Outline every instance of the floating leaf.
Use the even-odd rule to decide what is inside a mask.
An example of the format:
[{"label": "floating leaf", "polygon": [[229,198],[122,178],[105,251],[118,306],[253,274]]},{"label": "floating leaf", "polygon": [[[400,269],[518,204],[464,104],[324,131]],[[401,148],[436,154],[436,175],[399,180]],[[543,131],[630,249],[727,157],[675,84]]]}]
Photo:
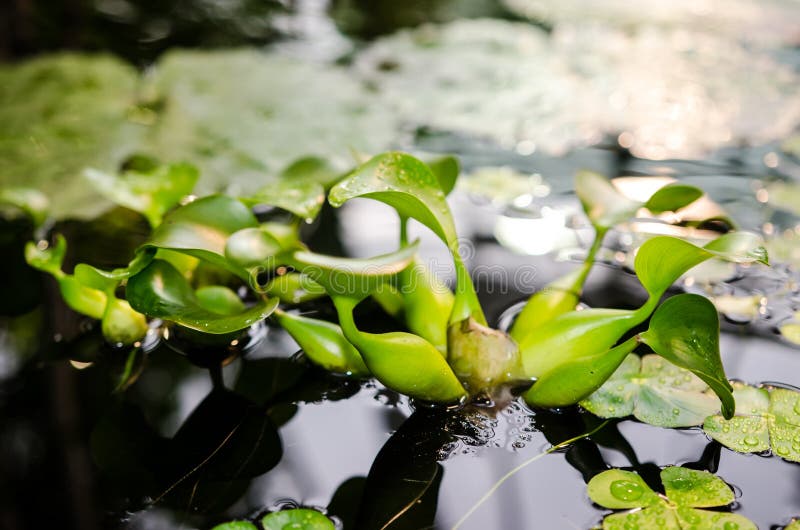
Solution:
[{"label": "floating leaf", "polygon": [[687,427],[701,424],[706,417],[718,410],[719,402],[706,392],[707,388],[704,382],[688,371],[675,366],[656,355],[646,355],[640,359],[637,355],[629,355],[609,379],[592,395],[580,402],[582,406],[594,414],[603,418],[634,416],[642,422],[664,427]]},{"label": "floating leaf", "polygon": [[459,322],[471,315],[481,324],[486,325],[486,320],[477,298],[471,278],[459,255],[457,235],[452,216],[439,180],[430,167],[410,155],[398,152],[390,152],[376,156],[360,166],[331,189],[328,200],[336,208],[352,198],[365,197],[381,201],[393,207],[402,218],[413,218],[432,230],[448,247],[454,259],[457,278],[457,286],[453,311],[450,317],[450,325]]},{"label": "floating leaf", "polygon": [[231,315],[209,310],[203,307],[183,275],[168,262],[161,260],[153,260],[146,268],[129,279],[126,288],[126,297],[134,309],[146,315],[175,322],[188,328],[211,334],[223,334],[243,329],[267,317],[278,305],[278,299],[261,300],[251,307],[240,313]]},{"label": "floating leaf", "polygon": [[329,371],[352,374],[358,376],[368,376],[369,372],[358,351],[345,337],[340,326],[329,322],[290,313],[280,310],[276,310],[275,317],[281,325],[295,340],[311,361]]},{"label": "floating leaf", "polygon": [[288,529],[299,530],[335,530],[335,526],[330,519],[320,512],[315,510],[302,508],[296,508],[270,513],[263,517],[261,521],[264,530],[284,530]]},{"label": "floating leaf", "polygon": [[785,459],[796,462],[800,462],[800,392],[775,387],[770,394],[770,413],[769,430],[771,446],[775,454]]},{"label": "floating leaf", "polygon": [[735,411],[735,404],[732,392],[732,388],[725,375],[719,351],[719,320],[716,309],[707,298],[693,294],[682,294],[667,299],[656,311],[650,321],[649,329],[640,335],[640,340],[651,347],[658,354],[679,367],[689,370],[711,387],[722,402],[722,414],[727,418],[732,417]]},{"label": "floating leaf", "polygon": [[605,471],[592,478],[587,486],[589,497],[596,503],[610,509],[635,508],[628,512],[609,515],[603,520],[603,530],[627,530],[633,528],[648,529],[652,528],[682,530],[697,528],[713,530],[757,530],[756,526],[742,515],[697,509],[730,505],[735,500],[733,491],[727,484],[713,474],[682,467],[671,466],[662,469],[660,474],[666,498],[656,495],[636,473],[614,469]]},{"label": "floating leaf", "polygon": [[768,428],[769,394],[766,389],[753,387],[739,383],[734,383],[734,394],[737,415],[727,420],[720,415],[709,416],[704,422],[703,429],[710,437],[729,448],[736,451],[748,453],[765,451],[770,449],[770,438]]},{"label": "floating leaf", "polygon": [[153,228],[159,226],[165,213],[178,204],[181,199],[191,193],[199,176],[197,168],[188,164],[156,165],[146,170],[127,170],[118,175],[114,175],[95,169],[88,168],[84,172],[84,176],[96,190],[115,203],[141,213],[146,217]]},{"label": "floating leaf", "polygon": [[232,521],[230,522],[222,523],[212,528],[212,530],[259,530],[254,524],[248,521]]},{"label": "floating leaf", "polygon": [[154,232],[150,240],[145,247],[174,250],[204,260],[228,270],[247,282],[248,274],[244,268],[233,263],[224,256],[228,237],[245,228],[256,228],[258,224],[252,212],[238,200],[223,195],[212,195],[194,201],[171,212],[165,216],[164,221]]}]

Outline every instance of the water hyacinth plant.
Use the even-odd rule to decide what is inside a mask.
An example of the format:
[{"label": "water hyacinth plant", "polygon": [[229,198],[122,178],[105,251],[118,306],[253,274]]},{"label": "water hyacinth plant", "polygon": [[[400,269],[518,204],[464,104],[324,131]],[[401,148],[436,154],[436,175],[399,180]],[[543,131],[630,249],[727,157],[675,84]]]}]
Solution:
[{"label": "water hyacinth plant", "polygon": [[[672,284],[692,267],[711,258],[740,263],[768,262],[758,235],[731,231],[704,245],[662,235],[647,240],[637,251],[633,269],[649,297],[641,307],[631,310],[597,308],[577,310],[581,292],[606,232],[643,209],[656,213],[680,210],[703,195],[699,189],[682,184],[667,185],[642,204],[623,197],[602,175],[584,172],[576,178],[577,193],[596,233],[583,266],[532,295],[508,333],[490,327],[459,249],[455,224],[446,197],[455,185],[460,166],[450,156],[426,163],[403,152],[376,155],[343,176],[320,159],[306,158],[283,170],[276,182],[247,197],[212,195],[185,201],[197,174],[187,165],[161,166],[144,158],[117,176],[88,172],[88,179],[104,194],[121,205],[140,211],[152,225],[152,232],[124,269],[105,271],[80,263],[70,275],[61,270],[67,243],[61,236],[27,245],[28,264],[55,277],[67,306],[102,323],[103,334],[110,343],[135,345],[148,330],[147,319],[159,319],[199,340],[228,344],[244,330],[268,318],[285,329],[302,348],[307,359],[328,371],[358,378],[373,377],[387,387],[420,401],[454,405],[504,386],[523,393],[525,401],[533,407],[561,407],[587,400],[625,364],[633,350],[650,350],[672,369],[681,369],[702,381],[716,396],[708,412],[729,420],[735,413],[734,392],[725,375],[719,352],[719,320],[713,304],[701,296],[686,294],[661,300]],[[389,204],[401,219],[396,251],[364,260],[312,252],[301,239],[301,223],[315,219],[325,202],[336,208],[358,197]],[[457,278],[452,292],[421,263],[417,242],[407,240],[407,223],[412,218],[434,233],[449,250]],[[359,324],[355,309],[369,297],[397,319],[397,330],[379,333],[365,331]],[[307,301],[330,297],[337,318],[333,322],[298,313]],[[281,221],[262,222],[255,213],[272,206],[288,213]],[[647,329],[630,337],[630,332],[647,323]]]}]

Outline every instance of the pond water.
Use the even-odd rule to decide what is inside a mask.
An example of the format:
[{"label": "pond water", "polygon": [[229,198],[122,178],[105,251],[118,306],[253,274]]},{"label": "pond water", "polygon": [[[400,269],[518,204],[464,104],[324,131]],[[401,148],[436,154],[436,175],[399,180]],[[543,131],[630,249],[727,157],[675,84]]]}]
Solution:
[{"label": "pond water", "polygon": [[[132,68],[109,62],[100,67],[115,92],[108,112],[125,109],[125,120],[97,117],[84,152],[65,142],[62,151],[41,149],[30,166],[23,142],[0,147],[0,184],[14,184],[17,172],[55,193],[56,226],[69,240],[68,265],[85,261],[107,269],[123,265],[149,232],[144,218],[128,210],[108,208],[71,175],[86,163],[113,165],[123,150],[109,148],[112,136],[130,150],[149,149],[164,157],[186,157],[203,168],[202,191],[240,191],[287,160],[309,152],[346,158],[347,147],[375,150],[391,147],[459,156],[466,173],[451,200],[463,246],[490,324],[508,325],[526,296],[578,263],[592,235],[571,188],[575,171],[586,167],[610,176],[676,177],[705,189],[712,200],[698,215],[728,213],[743,228],[764,233],[775,265],[770,270],[716,265],[694,270],[674,288],[712,297],[724,315],[721,349],[728,378],[800,386],[800,349],[780,333],[800,312],[800,162],[798,145],[784,142],[799,122],[796,28],[787,22],[796,8],[774,0],[759,10],[746,0],[733,1],[717,24],[709,28],[707,14],[690,2],[677,4],[671,14],[657,9],[643,31],[629,30],[643,20],[612,2],[594,12],[578,1],[544,9],[538,2],[435,2],[430,12],[392,9],[388,2],[299,2],[286,12],[286,2],[268,2],[256,18],[237,2],[211,5],[166,27],[159,6],[134,11],[129,1],[98,2],[96,30],[101,37],[127,27],[109,49],[145,67],[173,45],[274,43],[266,54],[173,52],[140,79]],[[445,411],[410,401],[372,382],[355,382],[325,374],[306,363],[293,340],[278,327],[258,326],[231,351],[193,346],[174,332],[159,341],[156,331],[129,366],[123,353],[104,344],[98,326],[66,309],[54,285],[25,265],[22,248],[35,234],[27,220],[0,218],[0,459],[0,529],[206,529],[233,518],[251,518],[277,507],[310,506],[328,512],[342,529],[589,529],[609,512],[590,502],[585,482],[609,466],[635,470],[657,491],[659,467],[676,464],[711,471],[732,485],[738,497],[731,509],[766,529],[778,529],[800,514],[800,465],[767,454],[743,456],[712,441],[699,429],[663,429],[627,419],[606,422],[580,409],[532,410],[510,398]],[[394,249],[397,226],[387,208],[356,200],[304,228],[310,247],[321,252],[365,257]],[[645,296],[630,270],[632,251],[644,236],[666,226],[638,219],[610,233],[584,294],[586,306],[634,308]],[[453,280],[444,247],[417,225],[410,234],[421,238],[421,253],[444,280]],[[364,329],[382,330],[396,325],[376,306],[366,305],[357,316]],[[13,56],[64,45],[39,41],[18,34],[5,52]],[[399,27],[463,17],[494,16],[492,20],[469,20],[393,33]],[[145,369],[125,392],[114,392],[121,373]],[[220,378],[202,366],[208,355],[227,358]],[[10,112],[15,138],[27,138],[29,124]],[[158,96],[137,102],[133,119],[128,95],[153,89]],[[592,430],[594,434],[549,454],[548,448]],[[329,303],[311,303],[310,312],[332,318]],[[55,121],[63,138],[73,138],[72,121]],[[712,231],[678,227],[678,234],[706,238]],[[647,181],[619,180],[631,195]],[[77,48],[93,48],[104,39],[87,37]],[[64,104],[80,110],[92,93]],[[41,119],[59,115],[45,103]],[[597,40],[605,44],[598,54],[588,53]]]}]

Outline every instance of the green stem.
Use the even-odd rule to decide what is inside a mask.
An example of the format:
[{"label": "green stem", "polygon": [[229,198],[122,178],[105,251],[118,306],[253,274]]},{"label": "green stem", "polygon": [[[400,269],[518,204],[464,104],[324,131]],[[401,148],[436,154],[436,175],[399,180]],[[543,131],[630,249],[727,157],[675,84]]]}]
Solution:
[{"label": "green stem", "polygon": [[603,241],[608,229],[607,227],[595,227],[596,231],[595,236],[586,256],[576,283],[577,290],[578,294],[582,292],[583,286],[589,273],[595,262],[597,253],[602,246]]},{"label": "green stem", "polygon": [[457,247],[450,247],[454,262],[456,274],[456,284],[455,297],[449,323],[451,325],[456,324],[472,316],[479,324],[488,325],[468,270],[464,264],[458,252]]}]

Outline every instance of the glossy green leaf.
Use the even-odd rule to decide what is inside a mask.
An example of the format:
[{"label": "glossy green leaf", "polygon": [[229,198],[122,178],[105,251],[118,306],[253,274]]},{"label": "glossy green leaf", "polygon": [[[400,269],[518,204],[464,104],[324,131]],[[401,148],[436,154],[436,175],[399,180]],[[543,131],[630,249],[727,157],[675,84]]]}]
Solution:
[{"label": "glossy green leaf", "polygon": [[269,296],[278,298],[282,303],[291,304],[298,304],[325,296],[327,293],[324,287],[319,284],[306,275],[293,272],[273,277],[262,289],[263,293]]},{"label": "glossy green leaf", "polygon": [[450,318],[450,325],[459,322],[471,315],[483,326],[486,322],[471,280],[458,252],[457,234],[451,213],[439,180],[430,167],[412,156],[398,152],[390,152],[376,156],[360,166],[331,189],[328,200],[336,208],[352,198],[365,197],[381,201],[393,207],[402,218],[413,218],[432,230],[448,247],[453,257],[456,269],[457,285],[453,311]]},{"label": "glossy green leaf", "polygon": [[329,371],[344,373],[360,376],[368,376],[369,372],[358,351],[345,337],[340,326],[330,322],[306,317],[276,309],[275,317],[283,328],[292,336],[310,360],[314,363]]},{"label": "glossy green leaf", "polygon": [[450,335],[447,360],[455,374],[472,394],[494,388],[505,383],[519,384],[531,379],[526,376],[517,344],[505,333],[477,323],[471,317],[449,328]]},{"label": "glossy green leaf", "polygon": [[147,321],[142,314],[132,309],[127,301],[108,295],[107,301],[101,322],[101,327],[103,335],[109,342],[117,344],[132,345],[144,337],[148,329]]},{"label": "glossy green leaf", "polygon": [[261,521],[264,530],[335,530],[335,526],[329,518],[320,512],[315,510],[302,508],[297,508],[270,513],[263,517]]},{"label": "glossy green leaf", "polygon": [[282,260],[324,287],[329,294],[356,297],[363,299],[376,289],[387,278],[397,274],[410,265],[417,253],[418,241],[391,253],[366,259],[344,258],[324,255],[302,250],[286,253]]},{"label": "glossy green leaf", "polygon": [[228,270],[247,282],[248,272],[242,267],[233,263],[225,257],[225,249],[229,237],[240,230],[247,228],[256,228],[258,224],[252,212],[238,200],[220,195],[212,195],[194,201],[171,212],[165,216],[164,221],[155,231],[146,246],[177,251],[201,259]]},{"label": "glossy green leaf", "polygon": [[95,189],[113,202],[141,213],[146,217],[153,228],[159,226],[166,212],[178,204],[181,199],[191,193],[199,177],[198,169],[188,164],[158,165],[151,168],[136,170],[127,170],[118,175],[114,175],[95,169],[85,169],[84,176]]},{"label": "glossy green leaf", "polygon": [[538,332],[529,335],[519,344],[526,372],[530,376],[540,377],[556,367],[566,359],[583,357],[592,354],[609,350],[623,335],[626,331],[641,321],[634,311],[610,309],[591,309],[582,311],[575,311],[559,316]]},{"label": "glossy green leaf", "polygon": [[64,275],[57,278],[61,295],[68,306],[77,312],[98,320],[102,319],[105,313],[107,301],[107,296],[101,291],[87,287],[78,281],[74,276],[68,275]]},{"label": "glossy green leaf", "polygon": [[74,271],[74,275],[79,282],[89,287],[104,291],[115,288],[122,281],[137,273],[150,263],[155,256],[154,249],[146,249],[146,250],[138,252],[134,258],[127,267],[114,269],[111,271],[106,271],[84,263],[77,264]]},{"label": "glossy green leaf", "polygon": [[726,506],[734,502],[734,493],[726,483],[711,473],[674,466],[663,468],[660,474],[666,499],[656,495],[636,473],[613,469],[605,471],[592,478],[587,487],[588,494],[594,502],[608,508],[615,509],[636,508],[628,512],[608,515],[603,522],[603,530],[660,529],[687,530],[691,529],[728,530],[757,530],[756,526],[746,518],[737,514],[699,509]]},{"label": "glossy green leaf", "polygon": [[642,207],[642,203],[629,199],[621,194],[605,176],[589,171],[579,171],[575,177],[575,191],[582,204],[584,210],[595,227],[610,228],[634,216],[638,209]]},{"label": "glossy green leaf", "polygon": [[197,301],[201,307],[218,314],[225,315],[235,315],[246,311],[246,307],[244,303],[237,294],[227,287],[214,285],[200,287],[195,292]]},{"label": "glossy green leaf", "polygon": [[232,262],[242,267],[247,268],[263,264],[270,258],[278,254],[282,249],[281,243],[271,233],[259,227],[257,228],[245,228],[234,233],[227,240],[224,251],[225,257]]},{"label": "glossy green leaf", "polygon": [[668,236],[658,236],[648,240],[638,249],[635,259],[634,266],[637,276],[652,298],[658,298],[682,275],[692,267],[710,258],[715,257],[738,263],[767,262],[766,252],[762,246],[759,236],[746,232],[732,232],[719,237],[703,247],[698,247],[688,242]]},{"label": "glossy green leaf", "polygon": [[442,352],[446,353],[448,346],[448,323],[454,300],[454,296],[448,287],[441,282],[423,263],[416,259],[412,264],[399,273],[397,283],[402,299],[401,309],[406,325],[410,331],[424,338],[430,342]]},{"label": "glossy green leaf", "polygon": [[593,476],[587,485],[587,493],[593,502],[606,508],[615,509],[626,509],[643,507],[660,502],[660,500],[656,493],[651,489],[637,473],[616,469],[612,469]]},{"label": "glossy green leaf", "polygon": [[800,463],[800,392],[775,387],[770,393],[770,406],[769,410],[770,416],[769,427],[770,439],[773,452],[784,459]]},{"label": "glossy green leaf", "polygon": [[436,176],[439,182],[440,187],[445,195],[449,195],[455,186],[461,169],[458,160],[452,156],[444,156],[426,162]]},{"label": "glossy green leaf", "polygon": [[310,181],[302,181],[278,180],[261,189],[253,195],[242,199],[244,203],[250,206],[263,205],[276,206],[288,211],[309,222],[316,218],[325,200],[325,189],[321,183]]},{"label": "glossy green leaf", "polygon": [[248,521],[232,521],[217,525],[210,530],[259,530],[254,524]]},{"label": "glossy green leaf", "polygon": [[690,372],[675,366],[656,355],[646,355],[640,359],[637,355],[629,355],[609,379],[594,393],[580,402],[580,405],[594,414],[603,418],[625,417],[631,415],[646,423],[664,427],[687,427],[701,424],[706,417],[717,412],[719,408],[719,401],[707,392],[706,384]]},{"label": "glossy green leaf", "polygon": [[389,388],[417,399],[440,403],[458,403],[467,397],[467,393],[440,352],[431,343],[420,337],[409,333],[399,332],[376,334],[363,332],[358,329],[353,319],[353,310],[361,299],[345,297],[340,295],[332,295],[342,329],[346,338],[358,349],[367,367],[374,377]]},{"label": "glossy green leaf", "polygon": [[672,211],[676,211],[692,203],[704,195],[703,191],[696,187],[680,183],[671,183],[660,188],[642,205],[653,213],[658,213]]},{"label": "glossy green leaf", "polygon": [[10,205],[20,210],[30,217],[33,221],[35,226],[40,226],[47,218],[49,207],[49,201],[46,195],[36,189],[15,187],[9,187],[4,189],[0,189],[0,208],[4,205]]},{"label": "glossy green leaf", "polygon": [[737,414],[732,418],[727,420],[720,415],[707,416],[702,428],[710,437],[729,448],[739,452],[749,453],[766,451],[770,449],[770,438],[768,428],[768,415],[770,399],[767,389],[753,387],[739,383],[733,383]]},{"label": "glossy green leaf", "polygon": [[279,175],[279,179],[291,182],[314,182],[319,184],[326,188],[331,187],[335,182],[341,178],[342,174],[325,159],[313,156],[308,156],[297,159],[284,168]]},{"label": "glossy green leaf", "polygon": [[535,330],[545,325],[558,316],[575,310],[578,305],[583,282],[586,275],[582,267],[563,276],[550,283],[530,297],[521,311],[514,321],[509,333],[516,341],[521,341]]},{"label": "glossy green leaf", "polygon": [[129,279],[126,288],[126,297],[134,309],[148,316],[172,321],[188,328],[211,334],[223,334],[243,329],[267,317],[277,307],[278,299],[262,300],[239,314],[228,315],[204,308],[184,277],[178,270],[164,260],[154,260],[143,270]]},{"label": "glossy green leaf", "polygon": [[627,356],[637,345],[636,340],[632,339],[608,350],[597,350],[580,355],[569,356],[555,366],[538,377],[533,385],[524,395],[525,400],[530,406],[545,407],[556,407],[572,405],[585,398],[598,389],[617,369]]},{"label": "glossy green leaf", "polygon": [[731,418],[735,411],[735,404],[732,392],[732,388],[725,375],[719,351],[719,320],[716,309],[707,298],[693,294],[682,294],[667,299],[656,311],[650,321],[649,329],[640,335],[640,339],[658,354],[677,366],[689,370],[705,382],[715,392],[722,402],[722,413],[724,417]]}]

